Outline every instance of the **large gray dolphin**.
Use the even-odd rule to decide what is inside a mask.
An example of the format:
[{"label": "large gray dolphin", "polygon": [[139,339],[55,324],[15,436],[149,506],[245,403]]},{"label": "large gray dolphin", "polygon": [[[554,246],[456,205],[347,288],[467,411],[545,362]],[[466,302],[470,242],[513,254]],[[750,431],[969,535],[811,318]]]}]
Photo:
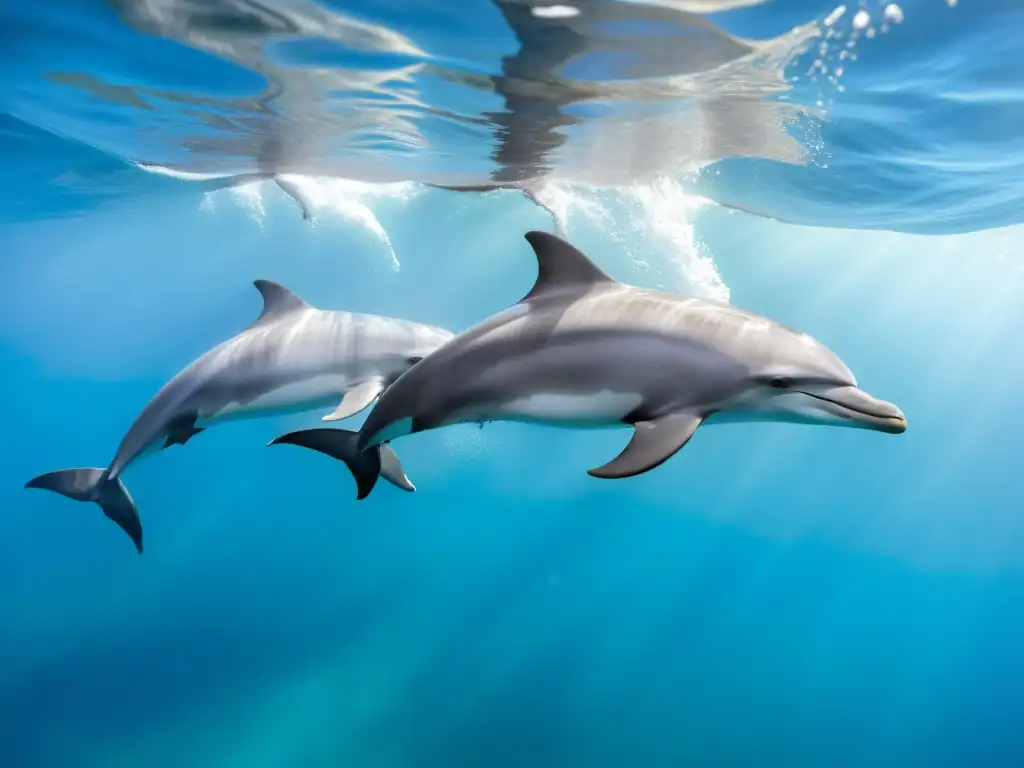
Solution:
[{"label": "large gray dolphin", "polygon": [[552,234],[532,230],[525,236],[539,261],[537,282],[520,302],[458,335],[399,378],[383,393],[359,431],[357,449],[366,450],[404,435],[462,422],[517,420],[568,426],[632,426],[633,436],[619,456],[588,473],[599,478],[628,478],[658,466],[682,448],[702,423],[718,421],[789,421],[830,424],[901,434],[908,425],[899,408],[861,390],[849,368],[823,344],[780,323],[725,305],[626,285],[612,279],[568,242]]},{"label": "large gray dolphin", "polygon": [[[350,417],[367,407],[391,382],[454,335],[444,329],[398,319],[315,308],[279,283],[258,279],[254,284],[263,297],[263,311],[251,326],[200,356],[161,388],[133,422],[108,468],[65,469],[41,475],[27,482],[26,487],[48,489],[79,501],[93,501],[128,534],[142,553],[142,529],[135,505],[120,477],[125,468],[146,453],[184,443],[207,427],[229,420],[337,406],[324,420],[334,421]],[[346,462],[356,479],[360,500],[370,493],[380,474],[403,490],[415,490],[392,450],[356,452],[354,431],[333,430],[329,454]],[[279,438],[274,443],[293,443],[318,449],[318,431],[308,429],[295,439]]]}]

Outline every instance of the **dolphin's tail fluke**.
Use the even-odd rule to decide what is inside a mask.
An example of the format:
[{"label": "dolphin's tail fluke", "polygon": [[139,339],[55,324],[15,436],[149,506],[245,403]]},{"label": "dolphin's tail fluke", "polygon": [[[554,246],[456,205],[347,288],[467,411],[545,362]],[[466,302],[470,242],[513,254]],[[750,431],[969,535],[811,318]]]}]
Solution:
[{"label": "dolphin's tail fluke", "polygon": [[397,454],[387,445],[375,446],[360,453],[356,447],[358,433],[350,430],[324,428],[311,428],[286,434],[272,440],[269,444],[291,444],[311,449],[343,461],[352,473],[357,485],[357,499],[361,500],[369,496],[380,475],[400,489],[412,492],[416,488],[406,475]]},{"label": "dolphin's tail fluke", "polygon": [[37,488],[49,490],[78,501],[93,502],[100,506],[106,516],[124,530],[132,540],[140,554],[143,552],[142,527],[134,502],[120,478],[108,479],[106,469],[94,468],[61,469],[34,478],[26,483],[25,488]]}]

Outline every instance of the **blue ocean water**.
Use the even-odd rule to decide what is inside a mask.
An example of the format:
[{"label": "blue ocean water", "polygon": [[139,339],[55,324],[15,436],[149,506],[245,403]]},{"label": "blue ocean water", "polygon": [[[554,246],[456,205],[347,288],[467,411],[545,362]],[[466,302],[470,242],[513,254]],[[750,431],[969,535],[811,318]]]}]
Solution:
[{"label": "blue ocean water", "polygon": [[[1019,4],[1006,0],[911,0],[898,4],[731,0],[413,3],[309,0],[65,0],[0,6],[0,221],[5,249],[0,325],[5,437],[0,476],[0,765],[18,768],[319,768],[329,766],[1010,766],[1024,763],[1024,524],[1020,523],[1024,299],[1021,214],[1024,109]],[[866,389],[900,405],[910,424],[902,435],[765,423],[709,427],[658,470],[624,481],[598,481],[584,472],[616,455],[629,434],[494,423],[430,430],[395,442],[417,493],[381,486],[359,503],[345,467],[319,454],[265,444],[287,429],[319,424],[320,412],[226,424],[135,464],[124,474],[145,526],[144,556],[94,507],[22,486],[41,471],[108,462],[128,426],[159,387],[199,354],[249,324],[261,309],[253,279],[277,279],[317,306],[397,316],[461,330],[520,299],[537,273],[524,231],[552,228],[552,214],[573,242],[619,280],[723,300],[804,330],[836,349]],[[284,174],[300,187],[316,214],[310,222],[276,185],[244,174]],[[520,184],[550,210],[513,191],[452,192],[427,185]]]}]

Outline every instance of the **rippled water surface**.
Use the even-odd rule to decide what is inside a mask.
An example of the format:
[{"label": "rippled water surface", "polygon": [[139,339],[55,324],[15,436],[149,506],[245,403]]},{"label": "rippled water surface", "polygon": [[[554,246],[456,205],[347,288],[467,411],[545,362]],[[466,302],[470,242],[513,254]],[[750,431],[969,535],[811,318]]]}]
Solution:
[{"label": "rippled water surface", "polygon": [[[103,154],[90,156],[80,145],[56,150],[75,155],[78,168],[105,169],[107,194],[148,186],[123,166],[131,162],[217,177],[258,173],[290,173],[375,182],[411,181],[450,185],[516,184],[536,186],[571,183],[619,187],[666,175],[719,202],[785,220],[818,225],[928,232],[960,232],[1018,222],[1024,111],[1017,88],[1022,76],[1016,32],[1024,8],[1011,0],[914,0],[888,4],[867,0],[846,6],[805,0],[697,0],[653,2],[584,0],[564,5],[538,0],[468,0],[464,3],[165,0],[102,3],[58,1],[37,6],[8,6],[3,9],[5,146],[8,152],[71,138]],[[76,172],[48,170],[55,186],[74,187]]]}]

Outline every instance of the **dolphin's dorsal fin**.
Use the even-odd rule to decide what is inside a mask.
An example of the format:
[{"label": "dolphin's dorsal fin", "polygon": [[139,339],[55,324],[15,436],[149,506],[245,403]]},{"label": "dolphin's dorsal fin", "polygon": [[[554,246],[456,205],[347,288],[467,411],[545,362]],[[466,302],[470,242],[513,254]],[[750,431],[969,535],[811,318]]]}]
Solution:
[{"label": "dolphin's dorsal fin", "polygon": [[264,305],[260,314],[253,324],[254,326],[280,317],[291,312],[310,308],[310,305],[289,289],[278,283],[263,279],[254,280],[254,285],[263,297]]},{"label": "dolphin's dorsal fin", "polygon": [[538,264],[538,276],[534,285],[522,301],[526,301],[552,291],[561,290],[570,288],[582,291],[599,283],[616,283],[613,279],[606,274],[584,254],[565,240],[553,234],[541,231],[529,231],[524,236],[534,250]]}]

